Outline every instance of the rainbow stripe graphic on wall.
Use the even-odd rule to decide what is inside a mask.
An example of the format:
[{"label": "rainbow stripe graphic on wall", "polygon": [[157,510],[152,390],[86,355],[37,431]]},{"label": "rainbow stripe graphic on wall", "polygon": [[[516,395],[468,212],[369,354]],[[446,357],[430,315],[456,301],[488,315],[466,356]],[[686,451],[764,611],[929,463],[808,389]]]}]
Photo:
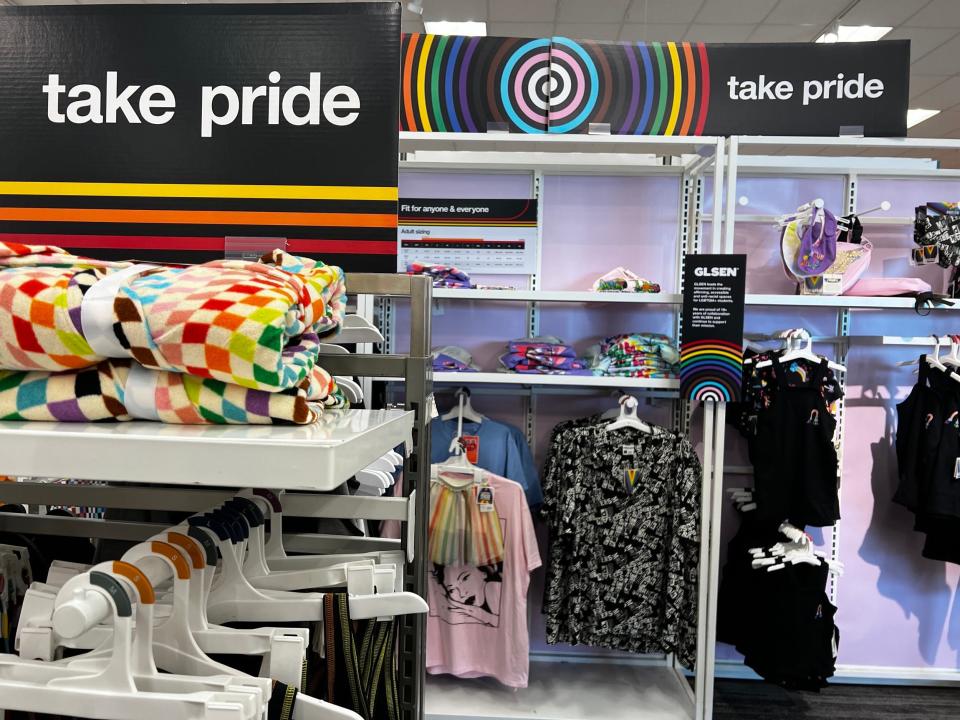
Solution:
[{"label": "rainbow stripe graphic on wall", "polygon": [[710,69],[707,47],[702,43],[603,43],[558,37],[550,39],[476,38],[415,33],[404,35],[402,49],[402,87],[400,129],[414,131],[486,132],[490,123],[506,124],[512,132],[539,133],[586,133],[592,123],[607,124],[612,134],[677,135],[702,135],[709,113]]},{"label": "rainbow stripe graphic on wall", "polygon": [[680,359],[681,395],[694,400],[705,401],[731,402],[738,399],[741,385],[743,357],[742,346],[738,343],[707,339],[682,344]]}]

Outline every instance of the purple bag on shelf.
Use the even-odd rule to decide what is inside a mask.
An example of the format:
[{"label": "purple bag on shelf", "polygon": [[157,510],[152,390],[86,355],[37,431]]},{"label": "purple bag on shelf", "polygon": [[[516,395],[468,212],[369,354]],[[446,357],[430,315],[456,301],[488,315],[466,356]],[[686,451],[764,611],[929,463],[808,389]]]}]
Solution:
[{"label": "purple bag on shelf", "polygon": [[820,275],[827,271],[836,259],[837,243],[837,222],[835,216],[830,211],[823,208],[815,208],[810,224],[803,228],[796,257],[796,268],[798,276],[805,277]]}]

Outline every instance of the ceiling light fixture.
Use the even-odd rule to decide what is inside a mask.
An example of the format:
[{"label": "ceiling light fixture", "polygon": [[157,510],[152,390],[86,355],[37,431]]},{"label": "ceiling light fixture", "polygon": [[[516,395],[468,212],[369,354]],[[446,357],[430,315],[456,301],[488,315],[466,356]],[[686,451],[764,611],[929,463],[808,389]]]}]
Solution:
[{"label": "ceiling light fixture", "polygon": [[873,26],[869,25],[853,26],[835,23],[816,39],[816,43],[857,42],[867,42],[879,40],[890,32],[893,28],[889,26]]},{"label": "ceiling light fixture", "polygon": [[451,21],[443,20],[441,21],[424,21],[425,31],[432,34],[443,35],[478,36],[486,36],[487,32],[487,26],[485,21]]},{"label": "ceiling light fixture", "polygon": [[935,109],[930,109],[914,108],[907,111],[907,128],[911,128],[939,114],[942,111]]}]

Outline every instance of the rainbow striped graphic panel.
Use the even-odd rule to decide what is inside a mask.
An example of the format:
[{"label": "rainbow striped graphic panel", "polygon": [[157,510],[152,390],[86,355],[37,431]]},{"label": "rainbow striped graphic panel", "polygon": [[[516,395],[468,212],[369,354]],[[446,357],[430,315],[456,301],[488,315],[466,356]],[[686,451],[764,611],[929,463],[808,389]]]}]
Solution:
[{"label": "rainbow striped graphic panel", "polygon": [[460,132],[486,132],[491,123],[504,124],[513,132],[546,133],[549,101],[549,85],[550,41],[546,39],[447,36],[413,33],[403,35],[401,55],[401,100],[400,129],[409,131]]},{"label": "rainbow striped graphic panel", "polygon": [[706,125],[710,101],[710,65],[707,48],[703,43],[676,42],[630,43],[604,43],[555,37],[551,46],[550,80],[553,88],[549,110],[549,133],[587,132],[591,123],[605,123],[612,134],[663,135],[702,135]]}]

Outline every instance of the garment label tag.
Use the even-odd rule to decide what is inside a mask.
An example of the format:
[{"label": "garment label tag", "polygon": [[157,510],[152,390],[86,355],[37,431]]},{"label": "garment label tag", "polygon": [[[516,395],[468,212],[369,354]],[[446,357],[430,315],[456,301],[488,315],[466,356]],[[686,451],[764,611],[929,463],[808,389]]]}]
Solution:
[{"label": "garment label tag", "polygon": [[957,457],[955,461],[954,473],[953,474],[954,479],[960,479],[960,457]]},{"label": "garment label tag", "polygon": [[479,436],[475,435],[463,435],[461,438],[461,444],[469,462],[474,465],[478,464],[479,448]]},{"label": "garment label tag", "polygon": [[622,454],[625,456],[635,456],[636,452],[636,447],[632,445],[623,445],[622,448]]},{"label": "garment label tag", "polygon": [[477,496],[477,504],[480,512],[491,512],[495,509],[494,502],[494,492],[492,487],[486,486],[478,489]]},{"label": "garment label tag", "polygon": [[633,493],[640,481],[640,473],[638,468],[626,468],[624,471],[624,478],[623,476],[625,490],[629,494]]}]

